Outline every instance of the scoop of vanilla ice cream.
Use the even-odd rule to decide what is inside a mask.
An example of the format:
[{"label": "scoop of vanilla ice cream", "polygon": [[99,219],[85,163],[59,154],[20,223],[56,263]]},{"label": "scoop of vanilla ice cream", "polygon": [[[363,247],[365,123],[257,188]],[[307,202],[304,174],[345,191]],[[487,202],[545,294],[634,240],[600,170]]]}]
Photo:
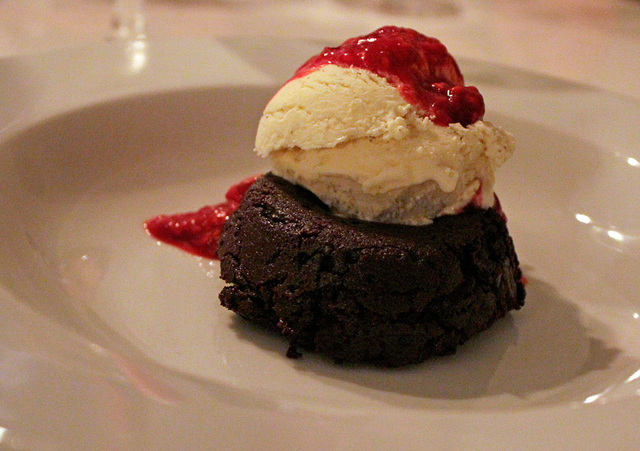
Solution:
[{"label": "scoop of vanilla ice cream", "polygon": [[494,171],[513,154],[514,140],[510,134],[488,122],[478,121],[466,127],[459,124],[440,126],[419,114],[386,79],[366,70],[328,64],[285,84],[267,105],[259,124],[256,139],[256,153],[272,160],[273,172],[312,191],[337,214],[372,221],[417,225],[430,223],[437,216],[456,213],[472,201],[486,207],[493,205]]}]

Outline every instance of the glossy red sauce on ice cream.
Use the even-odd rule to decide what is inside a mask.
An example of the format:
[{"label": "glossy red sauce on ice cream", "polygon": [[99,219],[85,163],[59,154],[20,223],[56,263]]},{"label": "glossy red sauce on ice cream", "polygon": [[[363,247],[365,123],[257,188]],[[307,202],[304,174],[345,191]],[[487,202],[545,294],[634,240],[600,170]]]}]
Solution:
[{"label": "glossy red sauce on ice cream", "polygon": [[327,64],[364,69],[383,77],[396,87],[405,100],[414,105],[436,124],[445,126],[451,123],[460,123],[465,126],[483,118],[484,112],[484,99],[475,86],[465,86],[463,77],[456,62],[441,42],[434,38],[427,37],[411,29],[388,26],[379,29],[368,35],[349,39],[339,46],[333,48],[327,47],[320,54],[313,57],[299,68],[292,79],[302,77]]},{"label": "glossy red sauce on ice cream", "polygon": [[[328,64],[364,69],[383,77],[396,87],[405,100],[414,105],[436,124],[445,126],[451,123],[460,123],[465,126],[483,118],[484,112],[484,101],[477,89],[471,86],[464,86],[464,80],[457,64],[445,47],[436,39],[425,36],[413,30],[389,26],[380,29],[368,35],[347,40],[339,47],[325,48],[323,52],[313,57],[298,69],[292,79],[302,77],[322,66]],[[217,255],[219,237],[226,220],[239,206],[247,190],[259,176],[254,176],[232,186],[226,194],[226,200],[220,204],[202,207],[199,211],[169,215],[159,215],[145,222],[146,232],[157,240],[177,247],[198,256],[215,259]],[[481,205],[481,198],[472,201],[473,206]],[[500,212],[499,201],[496,207]]]},{"label": "glossy red sauce on ice cream", "polygon": [[247,190],[260,175],[245,179],[230,187],[225,196],[226,200],[220,204],[202,207],[199,211],[169,215],[159,215],[143,223],[148,234],[157,240],[177,247],[192,254],[206,258],[217,259],[218,241],[223,226],[227,219],[239,206]]}]

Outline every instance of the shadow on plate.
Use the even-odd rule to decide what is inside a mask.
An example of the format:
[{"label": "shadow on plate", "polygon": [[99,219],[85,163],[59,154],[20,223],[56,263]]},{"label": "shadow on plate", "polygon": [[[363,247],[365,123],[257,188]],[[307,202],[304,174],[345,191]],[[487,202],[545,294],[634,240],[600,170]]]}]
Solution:
[{"label": "shadow on plate", "polygon": [[[460,347],[455,355],[435,358],[418,365],[396,369],[377,368],[363,365],[341,365],[305,351],[302,358],[291,362],[299,371],[316,378],[326,385],[357,392],[384,403],[420,407],[427,401],[480,401],[480,405],[484,405],[483,399],[508,395],[503,400],[492,405],[520,407],[571,402],[582,402],[592,394],[601,392],[616,382],[623,382],[638,366],[638,362],[620,358],[623,351],[607,344],[611,334],[606,325],[590,320],[587,328],[577,306],[572,302],[561,297],[555,288],[541,280],[532,278],[527,286],[528,294],[524,308],[510,314],[479,335]],[[287,342],[270,339],[276,334],[270,334],[238,318],[231,324],[239,338],[251,341],[263,349],[272,353],[285,354]]]},{"label": "shadow on plate", "polygon": [[252,154],[256,127],[264,106],[272,94],[273,88],[254,86],[224,86],[133,96],[89,106],[53,117],[38,123],[0,143],[0,150],[7,160],[0,174],[8,178],[15,192],[24,196],[32,196],[54,202],[99,190],[103,192],[130,192],[175,183],[184,183],[245,167],[247,160],[260,160]]}]

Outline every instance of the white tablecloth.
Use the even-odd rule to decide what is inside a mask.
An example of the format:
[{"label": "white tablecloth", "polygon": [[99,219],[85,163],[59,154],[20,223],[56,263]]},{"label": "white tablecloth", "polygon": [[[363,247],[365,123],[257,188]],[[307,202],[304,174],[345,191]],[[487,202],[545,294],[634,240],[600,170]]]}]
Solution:
[{"label": "white tablecloth", "polygon": [[[348,37],[369,32],[382,25],[392,24],[412,27],[426,34],[439,38],[456,58],[471,58],[505,64],[599,87],[622,95],[640,98],[640,0],[537,0],[519,1],[497,0],[405,0],[389,1],[311,0],[307,1],[245,0],[228,1],[148,0],[145,7],[146,33],[149,38],[184,37],[273,36],[318,39],[337,44]],[[0,57],[41,51],[49,49],[91,43],[111,36],[111,2],[106,0],[5,0],[0,2]]]}]

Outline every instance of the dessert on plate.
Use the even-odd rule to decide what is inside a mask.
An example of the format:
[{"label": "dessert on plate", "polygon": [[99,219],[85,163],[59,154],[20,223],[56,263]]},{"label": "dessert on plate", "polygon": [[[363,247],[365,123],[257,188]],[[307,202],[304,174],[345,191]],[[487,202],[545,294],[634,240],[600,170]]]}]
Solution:
[{"label": "dessert on plate", "polygon": [[277,328],[288,338],[292,357],[301,349],[314,350],[341,362],[367,362],[393,367],[422,361],[431,356],[454,353],[456,347],[486,328],[509,311],[522,307],[525,293],[517,258],[500,206],[493,191],[495,170],[513,153],[514,143],[510,134],[483,120],[484,102],[477,88],[466,86],[457,64],[440,42],[409,29],[385,27],[365,36],[350,39],[337,48],[328,48],[302,65],[266,106],[257,131],[255,152],[271,160],[273,170],[250,186],[241,204],[225,225],[219,243],[222,277],[228,284],[219,295],[223,305],[251,321]]},{"label": "dessert on plate", "polygon": [[[255,151],[272,162],[272,171],[231,190],[217,217],[212,248],[220,258],[221,276],[227,283],[219,296],[222,305],[248,320],[280,331],[289,342],[288,356],[297,358],[302,350],[316,351],[338,362],[362,362],[393,367],[421,362],[431,356],[452,354],[460,345],[524,303],[525,292],[518,261],[497,196],[493,192],[495,171],[513,154],[514,140],[508,132],[484,120],[484,99],[475,87],[465,85],[457,63],[440,42],[410,29],[388,26],[324,50],[302,65],[266,106],[257,130]],[[179,217],[189,238],[193,234],[194,214]]]}]

